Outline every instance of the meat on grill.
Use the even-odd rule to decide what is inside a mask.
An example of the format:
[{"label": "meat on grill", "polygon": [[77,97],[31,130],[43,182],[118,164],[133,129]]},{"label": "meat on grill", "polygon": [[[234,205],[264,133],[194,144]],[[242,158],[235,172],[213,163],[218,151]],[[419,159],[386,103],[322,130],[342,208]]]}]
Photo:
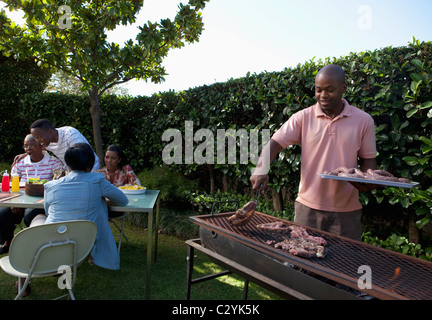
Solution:
[{"label": "meat on grill", "polygon": [[293,238],[297,238],[304,239],[310,242],[316,243],[318,245],[327,245],[327,243],[325,239],[321,237],[316,237],[309,234],[306,229],[300,226],[290,226],[289,228],[291,231],[290,237]]},{"label": "meat on grill", "polygon": [[324,246],[319,245],[315,242],[307,240],[303,238],[289,238],[291,239],[286,239],[274,245],[275,248],[279,248],[285,250],[294,255],[306,258],[314,258],[316,257],[321,258],[325,258]]},{"label": "meat on grill", "polygon": [[251,201],[247,203],[246,203],[243,207],[237,210],[235,214],[229,217],[228,220],[232,225],[237,226],[242,226],[248,223],[248,222],[252,217],[256,209],[257,204],[255,201]]},{"label": "meat on grill", "polygon": [[[310,235],[304,227],[298,226],[291,226],[281,221],[276,222],[274,222],[257,225],[258,229],[274,232],[284,233],[285,232],[289,232],[289,238],[285,237],[283,241],[276,243],[273,247],[285,250],[294,255],[306,258],[325,258],[325,251],[324,246],[328,244],[324,238]],[[270,245],[274,244],[274,240],[265,242]]]},{"label": "meat on grill", "polygon": [[257,228],[263,231],[270,232],[279,233],[283,233],[287,232],[289,233],[291,229],[290,229],[289,225],[285,223],[282,221],[277,221],[275,222],[271,222],[257,225]]},{"label": "meat on grill", "polygon": [[340,167],[336,169],[331,171],[326,171],[322,172],[323,174],[337,176],[345,177],[358,178],[373,180],[384,181],[388,181],[404,183],[409,183],[410,181],[409,179],[396,177],[388,171],[384,170],[376,170],[368,169],[365,173],[356,168],[352,168]]}]

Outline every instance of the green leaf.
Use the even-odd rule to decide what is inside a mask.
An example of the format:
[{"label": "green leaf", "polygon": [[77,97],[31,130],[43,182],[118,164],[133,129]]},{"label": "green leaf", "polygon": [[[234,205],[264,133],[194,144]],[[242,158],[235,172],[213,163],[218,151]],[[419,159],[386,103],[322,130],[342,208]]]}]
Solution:
[{"label": "green leaf", "polygon": [[411,91],[415,94],[414,95],[417,93],[418,89],[418,88],[422,82],[422,80],[418,81],[412,81],[410,87]]},{"label": "green leaf", "polygon": [[417,81],[418,81],[418,82],[422,80],[422,75],[418,73],[411,73],[410,76],[412,80]]},{"label": "green leaf", "polygon": [[432,101],[428,101],[428,102],[423,103],[420,108],[421,109],[431,108],[432,106]]},{"label": "green leaf", "polygon": [[422,137],[419,137],[419,140],[422,142],[427,144],[428,145],[432,146],[432,140],[424,136],[420,136]]},{"label": "green leaf", "polygon": [[422,148],[422,153],[424,154],[430,152],[432,150],[432,146],[426,146]]},{"label": "green leaf", "polygon": [[428,217],[425,217],[421,219],[417,221],[416,220],[416,224],[417,228],[421,229],[427,224],[431,221],[430,220]]},{"label": "green leaf", "polygon": [[417,113],[419,109],[415,107],[414,108],[408,111],[406,115],[408,118],[412,117],[413,115]]},{"label": "green leaf", "polygon": [[411,63],[415,65],[417,67],[421,69],[423,69],[423,63],[418,59],[413,59],[412,61],[411,59]]},{"label": "green leaf", "polygon": [[432,146],[432,140],[424,136],[419,137],[419,140],[426,144],[430,146]]},{"label": "green leaf", "polygon": [[405,156],[407,157],[403,157],[402,160],[405,161],[408,165],[413,166],[417,165],[418,163],[418,158],[410,156]]}]

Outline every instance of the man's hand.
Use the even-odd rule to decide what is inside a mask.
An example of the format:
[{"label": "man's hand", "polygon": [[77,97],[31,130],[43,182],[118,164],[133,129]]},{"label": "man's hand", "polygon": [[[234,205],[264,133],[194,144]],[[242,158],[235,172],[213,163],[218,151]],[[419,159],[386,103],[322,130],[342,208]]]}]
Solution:
[{"label": "man's hand", "polygon": [[258,190],[261,184],[261,191],[265,190],[269,180],[268,171],[270,164],[276,156],[283,148],[283,147],[278,144],[275,140],[271,139],[270,141],[263,149],[256,168],[250,178],[252,185],[252,190]]},{"label": "man's hand", "polygon": [[[364,172],[365,172],[369,169],[375,170],[377,167],[376,158],[366,159],[363,158],[359,158],[360,170]],[[351,181],[350,183],[361,192],[366,192],[371,191],[375,189],[381,185],[359,182],[353,182]]]},{"label": "man's hand", "polygon": [[357,189],[361,192],[366,192],[371,191],[375,189],[381,185],[373,184],[369,183],[357,182],[350,181],[351,184]]},{"label": "man's hand", "polygon": [[261,191],[265,190],[269,180],[269,176],[267,175],[252,175],[250,178],[250,180],[252,184],[252,189],[254,190],[258,190],[260,185],[262,184]]}]

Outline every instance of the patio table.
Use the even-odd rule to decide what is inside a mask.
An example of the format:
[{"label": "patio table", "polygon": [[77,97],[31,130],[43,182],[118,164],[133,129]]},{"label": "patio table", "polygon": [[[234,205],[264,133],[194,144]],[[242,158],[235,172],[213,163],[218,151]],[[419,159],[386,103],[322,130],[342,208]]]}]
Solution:
[{"label": "patio table", "polygon": [[[127,212],[148,213],[148,230],[147,257],[146,297],[146,300],[150,298],[151,267],[153,251],[152,245],[153,239],[153,230],[155,231],[154,260],[156,263],[157,257],[158,228],[159,222],[159,190],[147,190],[141,194],[126,194],[126,195],[130,202],[125,206],[112,206],[109,208],[113,211],[122,212]],[[44,208],[43,197],[28,196],[23,190],[21,190],[17,193],[3,192],[0,193],[0,207],[36,208]],[[153,228],[153,213],[156,205],[155,216],[155,228]]]}]

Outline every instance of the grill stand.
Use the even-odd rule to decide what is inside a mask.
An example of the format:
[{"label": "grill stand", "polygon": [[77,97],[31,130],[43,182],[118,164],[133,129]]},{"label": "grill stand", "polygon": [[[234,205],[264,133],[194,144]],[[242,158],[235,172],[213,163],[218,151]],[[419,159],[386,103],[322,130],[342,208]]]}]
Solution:
[{"label": "grill stand", "polygon": [[[277,249],[267,243],[269,234],[256,229],[258,224],[281,221],[285,222],[291,225],[295,224],[283,219],[257,212],[249,223],[245,227],[234,228],[227,219],[235,212],[227,212],[214,215],[204,215],[188,217],[193,222],[200,226],[202,246],[212,250],[242,265],[247,264],[250,269],[259,271],[269,277],[275,279],[273,274],[266,265],[257,267],[256,262],[261,260],[254,257],[261,255],[296,267],[334,282],[343,289],[358,290],[361,271],[360,266],[370,266],[369,273],[371,288],[362,289],[361,295],[370,295],[363,298],[410,300],[432,300],[432,263],[428,261],[335,235],[317,229],[307,228],[308,232],[314,236],[322,236],[327,240],[329,252],[324,259],[304,259],[290,254],[283,250]],[[238,257],[244,251],[244,247],[254,249],[248,252],[256,259],[251,265],[249,257]],[[218,238],[225,238],[224,246],[219,244]]]},{"label": "grill stand", "polygon": [[[200,242],[200,239],[193,239],[185,242],[188,246],[187,269],[187,281],[186,296],[186,300],[190,300],[191,285],[205,281],[214,279],[223,276],[227,275],[232,274],[232,271],[228,270],[194,279],[192,277],[194,260],[195,248],[207,254],[211,254],[201,246],[196,242]],[[246,300],[247,298],[249,281],[245,278],[243,293],[243,299]]]},{"label": "grill stand", "polygon": [[[200,239],[187,240],[188,249],[187,278],[186,299],[190,300],[190,292],[192,284],[216,278],[220,276],[232,273],[236,274],[245,279],[243,298],[247,299],[248,282],[251,281],[264,288],[286,299],[300,299],[304,300],[317,299],[336,299],[340,300],[347,299],[362,299],[343,290],[340,290],[317,279],[292,268],[267,256],[260,255],[260,261],[256,261],[258,265],[265,265],[273,270],[271,274],[279,274],[282,279],[273,279],[258,272],[253,270],[256,266],[247,267],[237,262],[232,259],[217,253],[213,248],[210,249],[203,246]],[[201,251],[217,264],[228,270],[222,272],[196,279],[192,279],[194,249]],[[250,250],[256,251],[246,246],[242,246],[241,250],[236,252],[241,252],[241,256],[251,256]],[[222,246],[226,247],[226,245],[224,237],[219,237]],[[251,254],[256,256],[256,253]]]}]

